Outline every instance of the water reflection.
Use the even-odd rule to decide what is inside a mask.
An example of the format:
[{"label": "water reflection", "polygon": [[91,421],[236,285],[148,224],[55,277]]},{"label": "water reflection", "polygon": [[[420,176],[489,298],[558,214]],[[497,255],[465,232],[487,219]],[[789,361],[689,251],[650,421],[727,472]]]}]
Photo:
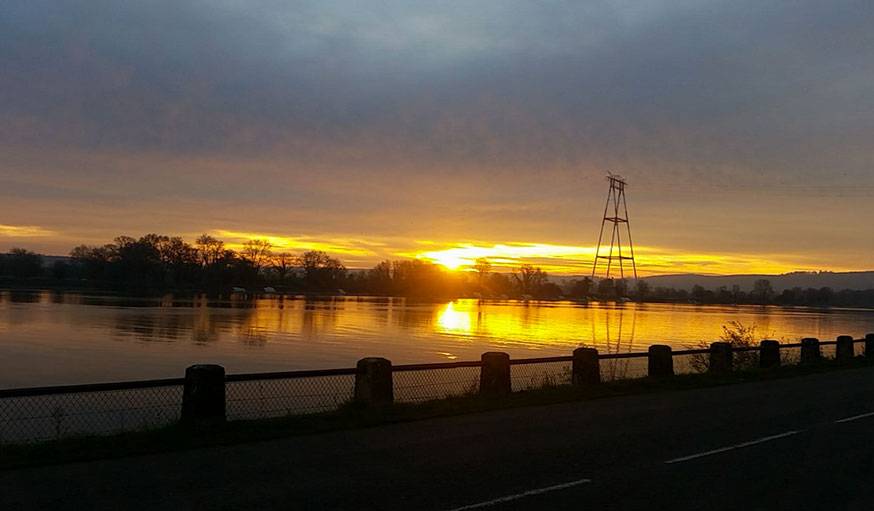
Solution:
[{"label": "water reflection", "polygon": [[[580,345],[596,347],[603,353],[641,351],[654,342],[683,347],[719,337],[722,325],[732,320],[758,325],[760,336],[791,339],[812,335],[827,340],[844,333],[859,335],[874,330],[874,313],[856,310],[783,309],[772,307],[708,307],[662,304],[628,304],[462,300],[436,304],[415,302],[396,298],[352,297],[301,298],[279,297],[215,300],[203,296],[183,297],[168,295],[152,299],[51,292],[0,291],[0,386],[80,382],[145,377],[178,376],[187,364],[205,362],[222,363],[232,372],[352,366],[362,356],[384,356],[398,363],[477,359],[483,351],[508,351],[513,357],[565,355]],[[628,361],[618,360],[606,376],[618,376],[627,370]]]},{"label": "water reflection", "polygon": [[[633,307],[626,313],[626,304],[617,304],[617,309],[606,309],[603,321],[597,322],[594,313],[592,317],[592,340],[591,345],[596,347],[603,346],[600,351],[607,354],[634,352],[634,340],[638,307]],[[603,370],[607,379],[612,380],[623,378],[627,376],[631,359],[612,359],[605,361]]]},{"label": "water reflection", "polygon": [[[437,315],[436,323],[439,331],[446,333],[459,334],[469,334],[473,332],[472,326],[473,322],[469,311],[457,310],[455,301],[444,305]],[[481,314],[477,313],[476,323],[478,326],[481,319]]]}]

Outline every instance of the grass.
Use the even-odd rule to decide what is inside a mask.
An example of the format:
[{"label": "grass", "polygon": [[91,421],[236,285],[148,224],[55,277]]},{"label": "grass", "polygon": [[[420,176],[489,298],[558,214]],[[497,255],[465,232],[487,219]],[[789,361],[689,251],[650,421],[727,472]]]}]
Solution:
[{"label": "grass", "polygon": [[361,406],[353,403],[345,405],[335,412],[270,419],[238,421],[188,428],[176,425],[155,429],[104,436],[82,436],[38,443],[20,444],[0,444],[0,469],[6,469],[137,455],[213,446],[228,445],[286,437],[362,428],[494,410],[572,402],[648,393],[668,392],[730,384],[787,378],[842,369],[874,366],[872,362],[861,357],[846,363],[825,360],[820,364],[808,366],[791,365],[768,370],[748,369],[720,375],[705,374],[686,374],[664,379],[644,378],[609,382],[588,386],[553,385],[539,389],[513,393],[499,398],[479,396],[475,394],[412,404],[396,404],[375,408]]}]

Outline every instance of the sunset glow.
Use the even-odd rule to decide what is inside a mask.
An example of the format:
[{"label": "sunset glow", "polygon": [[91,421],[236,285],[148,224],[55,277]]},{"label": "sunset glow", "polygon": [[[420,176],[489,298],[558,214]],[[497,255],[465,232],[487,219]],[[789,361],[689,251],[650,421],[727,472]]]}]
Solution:
[{"label": "sunset glow", "polygon": [[[516,242],[510,243],[468,242],[458,243],[423,240],[412,242],[389,238],[366,239],[343,236],[318,237],[272,233],[244,232],[220,229],[211,231],[212,236],[225,240],[227,247],[238,250],[249,240],[258,239],[270,241],[275,252],[299,253],[310,250],[320,250],[341,258],[351,269],[367,269],[382,261],[413,258],[437,264],[450,271],[472,271],[477,259],[486,259],[492,266],[493,271],[510,272],[524,264],[531,264],[555,275],[586,275],[591,272],[595,246]],[[721,253],[693,252],[654,246],[635,246],[635,255],[639,276],[681,273],[718,274],[777,274],[795,271],[812,271],[822,267],[816,259],[790,254]],[[832,266],[837,271],[854,269]],[[630,273],[630,263],[626,262],[626,272]]]},{"label": "sunset glow", "polygon": [[[450,270],[472,270],[478,258],[486,258],[496,271],[509,271],[526,263],[538,266],[553,274],[586,274],[591,272],[595,247],[557,245],[537,243],[525,244],[512,244],[479,245],[465,244],[439,250],[430,250],[414,254],[416,258],[439,264]],[[806,263],[793,259],[791,255],[776,255],[768,257],[752,254],[710,254],[688,253],[646,246],[636,248],[637,268],[641,276],[671,273],[694,273],[713,274],[736,273],[783,273],[806,268]],[[630,271],[630,263],[626,263],[626,271]]]}]

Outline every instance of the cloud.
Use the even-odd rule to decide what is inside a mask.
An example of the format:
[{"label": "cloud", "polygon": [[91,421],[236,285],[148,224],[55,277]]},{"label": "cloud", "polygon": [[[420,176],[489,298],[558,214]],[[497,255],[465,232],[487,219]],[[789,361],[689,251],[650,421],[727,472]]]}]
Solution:
[{"label": "cloud", "polygon": [[17,238],[30,238],[47,237],[56,235],[57,233],[39,226],[21,226],[0,224],[0,237]]},{"label": "cloud", "polygon": [[321,239],[309,236],[293,236],[252,232],[239,232],[223,230],[214,230],[210,234],[227,242],[228,246],[235,249],[239,249],[248,241],[258,239],[271,243],[273,251],[288,251],[301,252],[315,250],[348,257],[378,257],[379,253],[386,247],[386,243],[370,239],[327,238]]},{"label": "cloud", "polygon": [[[0,56],[7,65],[0,109],[5,121],[4,139],[33,144],[64,144],[79,147],[248,155],[274,151],[296,161],[323,160],[338,152],[338,164],[354,159],[379,160],[388,152],[392,159],[487,164],[600,163],[633,164],[636,159],[684,165],[685,173],[707,181],[708,173],[694,170],[708,165],[765,166],[784,175],[794,170],[825,178],[827,158],[838,152],[864,152],[871,130],[870,51],[874,8],[850,2],[773,4],[757,2],[449,2],[445,3],[383,2],[366,7],[352,2],[220,2],[215,6],[196,1],[123,3],[88,0],[46,4],[37,0],[8,5],[0,23]],[[847,172],[858,175],[864,162],[843,159]]]}]

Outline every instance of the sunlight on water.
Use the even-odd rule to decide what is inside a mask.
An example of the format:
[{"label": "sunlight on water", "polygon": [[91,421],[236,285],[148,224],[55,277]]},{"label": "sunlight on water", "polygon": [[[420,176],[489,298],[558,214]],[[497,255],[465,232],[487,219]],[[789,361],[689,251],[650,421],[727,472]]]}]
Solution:
[{"label": "sunlight on water", "polygon": [[157,299],[91,296],[86,294],[47,292],[35,293],[0,291],[0,387],[8,387],[181,376],[185,367],[194,363],[221,363],[232,373],[353,366],[360,357],[383,356],[397,364],[478,359],[484,351],[506,351],[516,358],[570,354],[577,346],[592,346],[604,353],[645,351],[649,344],[664,343],[680,348],[718,339],[723,325],[733,320],[758,327],[758,336],[792,340],[808,335],[830,340],[841,334],[860,336],[874,329],[874,312],[865,310],[639,304],[457,300],[446,303],[418,303],[398,298],[356,297],[239,299],[215,301],[167,296]]},{"label": "sunlight on water", "polygon": [[473,299],[453,301],[443,306],[437,313],[438,330],[447,333],[494,339],[506,344],[524,344],[531,350],[548,349],[557,345],[588,345],[595,346],[606,352],[630,351],[633,346],[638,312],[637,306],[629,305],[616,309],[608,305],[583,308],[568,302],[528,302],[488,303]]},{"label": "sunlight on water", "polygon": [[452,333],[473,334],[471,314],[469,310],[458,310],[456,307],[456,302],[450,302],[437,312],[437,320],[438,330],[447,333]]}]

